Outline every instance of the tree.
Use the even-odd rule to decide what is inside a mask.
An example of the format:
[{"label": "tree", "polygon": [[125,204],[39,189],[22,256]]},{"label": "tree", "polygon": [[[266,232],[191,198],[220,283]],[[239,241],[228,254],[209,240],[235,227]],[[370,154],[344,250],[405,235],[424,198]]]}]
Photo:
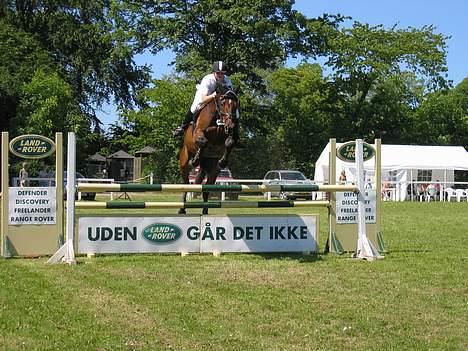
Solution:
[{"label": "tree", "polygon": [[310,176],[313,172],[315,158],[311,155],[319,155],[323,147],[327,143],[329,136],[329,125],[330,117],[327,112],[327,107],[329,96],[327,84],[322,76],[322,68],[317,64],[303,64],[295,68],[288,69],[284,68],[272,73],[270,81],[270,85],[274,98],[272,102],[275,112],[271,119],[271,125],[275,126],[271,132],[272,137],[269,141],[270,156],[274,156],[271,160],[270,168],[287,168],[300,169]]},{"label": "tree", "polygon": [[2,131],[9,131],[13,133],[26,124],[26,117],[17,119],[15,123],[9,123],[13,118],[17,117],[18,109],[22,96],[24,85],[29,83],[37,70],[42,70],[51,72],[55,72],[57,68],[49,54],[33,36],[10,25],[4,21],[0,19],[0,111],[2,117],[0,120],[0,127]]},{"label": "tree", "polygon": [[133,61],[133,55],[138,52],[121,34],[116,26],[116,22],[112,18],[114,1],[82,0],[75,1],[59,0],[40,1],[8,1],[2,9],[5,21],[17,30],[27,33],[37,41],[59,69],[58,74],[72,87],[75,98],[80,105],[82,114],[95,124],[99,124],[94,112],[98,108],[104,103],[112,99],[118,104],[128,107],[133,106],[133,97],[135,92],[146,85],[149,78],[147,67],[137,67]]},{"label": "tree", "polygon": [[[372,27],[355,21],[352,28],[345,28],[332,34],[329,38],[329,52],[327,64],[332,70],[331,77],[335,90],[335,99],[341,102],[336,105],[342,107],[335,112],[337,117],[334,130],[338,134],[346,130],[344,137],[348,138],[371,136],[384,126],[375,125],[369,130],[369,123],[371,119],[378,111],[372,109],[372,99],[381,94],[388,95],[390,86],[402,88],[410,74],[423,81],[428,90],[435,90],[447,87],[448,83],[443,74],[447,71],[446,62],[446,37],[440,34],[435,34],[433,26],[426,26],[421,29],[398,29],[394,27],[388,30],[381,25]],[[394,92],[400,91],[403,95],[391,100],[395,102],[404,98],[409,89],[393,89]],[[394,115],[397,123],[401,116],[401,111]],[[386,122],[393,125],[391,119]],[[389,113],[386,118],[391,118]],[[378,106],[383,107],[380,102]]]},{"label": "tree", "polygon": [[412,139],[414,143],[427,144],[450,145],[461,145],[468,149],[468,79],[466,78],[454,89],[438,91],[428,95],[416,112],[413,119]]},{"label": "tree", "polygon": [[[70,85],[60,78],[57,72],[47,73],[42,70],[37,70],[31,80],[31,81],[24,84],[18,108],[18,116],[28,116],[28,122],[20,129],[20,133],[25,133],[38,134],[52,137],[56,132],[66,130],[74,131],[81,135],[90,129],[80,112]],[[20,120],[22,119],[17,117],[16,119]]]},{"label": "tree", "polygon": [[[269,116],[275,113],[266,88],[268,75],[284,65],[288,56],[302,55],[306,57],[312,57],[325,52],[326,42],[324,33],[336,29],[342,18],[338,16],[325,16],[310,20],[292,8],[293,2],[282,0],[272,2],[239,0],[235,1],[229,0],[221,2],[209,0],[193,1],[180,1],[158,2],[136,1],[129,3],[122,3],[118,11],[120,24],[129,35],[130,40],[135,40],[144,48],[148,48],[155,53],[163,49],[172,49],[176,54],[175,64],[177,71],[192,81],[191,86],[210,70],[213,61],[222,59],[231,65],[230,75],[238,89],[241,100],[241,128],[249,149],[254,149],[256,155],[248,160],[238,160],[235,152],[230,162],[237,167],[235,173],[239,176],[263,176],[264,170],[258,165],[263,164],[267,167],[264,155],[269,154],[269,132],[271,128]],[[134,118],[136,129],[142,130],[137,124],[146,125],[144,116]],[[192,94],[184,108],[188,108]],[[159,104],[155,109],[160,110]]]},{"label": "tree", "polygon": [[157,151],[150,156],[152,168],[148,170],[153,172],[158,182],[179,181],[178,162],[179,140],[172,139],[172,127],[181,121],[191,103],[194,92],[194,88],[191,82],[180,78],[154,80],[154,87],[142,90],[138,96],[139,101],[142,107],[139,111],[125,110],[121,116],[123,125],[128,132],[123,135],[124,141],[128,146],[130,151],[135,151],[147,146],[153,146]]},{"label": "tree", "polygon": [[300,13],[292,9],[293,1],[281,0],[270,2],[258,0],[228,0],[224,1],[202,0],[178,0],[167,2],[134,1],[120,4],[121,23],[126,23],[129,36],[136,39],[142,47],[149,48],[153,53],[165,49],[170,49],[176,53],[175,63],[177,71],[186,73],[189,77],[197,79],[208,70],[212,61],[223,60],[232,65],[232,73],[238,73],[242,81],[246,83],[253,89],[264,89],[262,70],[274,70],[282,66],[288,57],[301,54],[309,58],[323,52],[323,32],[330,27],[334,27],[341,21],[341,17],[326,16],[315,19],[308,19]]}]

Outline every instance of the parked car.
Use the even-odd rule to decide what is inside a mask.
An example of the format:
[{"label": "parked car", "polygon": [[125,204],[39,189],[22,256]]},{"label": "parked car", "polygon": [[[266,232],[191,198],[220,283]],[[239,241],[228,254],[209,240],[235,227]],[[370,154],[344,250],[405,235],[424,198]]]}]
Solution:
[{"label": "parked car", "polygon": [[[96,192],[81,192],[81,199],[85,200],[94,201],[96,196]],[[85,179],[84,175],[76,171],[75,175],[75,179],[76,183],[83,182],[87,182],[80,179]],[[67,187],[66,188],[67,182],[67,171],[64,171],[64,199],[66,199],[66,195]],[[75,195],[75,199],[78,199],[78,192],[76,192]]]},{"label": "parked car", "polygon": [[[305,176],[302,172],[294,170],[271,170],[265,174],[263,184],[268,185],[292,185],[309,184],[313,184],[313,182],[305,177]],[[298,198],[312,199],[314,193],[310,192],[271,192],[271,197],[275,196],[284,199],[288,199],[294,200]],[[265,198],[269,195],[265,192]]]},{"label": "parked car", "polygon": [[[235,184],[234,179],[231,172],[228,168],[225,168],[220,170],[215,184],[224,185]],[[190,184],[194,184],[196,178],[200,171],[199,167],[197,167],[189,173],[189,180]],[[225,198],[231,200],[237,200],[240,193],[231,192],[225,192]],[[210,197],[221,199],[222,193],[220,192],[211,192]],[[201,193],[194,193],[191,195],[194,199]]]}]

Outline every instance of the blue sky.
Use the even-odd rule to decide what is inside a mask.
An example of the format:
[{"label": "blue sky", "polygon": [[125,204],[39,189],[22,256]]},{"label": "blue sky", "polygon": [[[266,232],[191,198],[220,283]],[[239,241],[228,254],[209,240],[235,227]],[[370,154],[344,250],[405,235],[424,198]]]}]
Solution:
[{"label": "blue sky", "polygon": [[[455,85],[461,82],[468,74],[468,0],[333,0],[296,0],[294,8],[309,17],[316,17],[324,13],[333,14],[340,14],[350,16],[355,20],[373,25],[381,24],[388,28],[396,24],[400,28],[412,27],[419,28],[425,25],[433,25],[437,32],[451,37],[448,41],[448,52],[447,56],[448,76]],[[136,58],[136,64],[147,64],[151,65],[154,78],[158,78],[171,72],[170,63],[174,57],[170,51],[165,51],[156,55],[142,55]],[[113,106],[106,106],[103,112],[98,114],[105,126],[116,121],[117,116]],[[287,65],[295,65],[295,61],[290,61]]]}]

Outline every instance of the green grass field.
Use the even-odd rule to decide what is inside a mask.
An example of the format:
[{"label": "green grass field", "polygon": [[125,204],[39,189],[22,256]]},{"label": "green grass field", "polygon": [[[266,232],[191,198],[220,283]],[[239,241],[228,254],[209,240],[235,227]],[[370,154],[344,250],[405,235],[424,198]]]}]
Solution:
[{"label": "green grass field", "polygon": [[[45,265],[47,258],[31,259],[0,259],[0,350],[322,350],[468,350],[468,203],[398,203],[384,202],[383,207],[383,232],[388,252],[384,260],[369,262],[353,260],[348,255],[320,254],[312,256],[300,255],[227,254],[216,257],[209,255],[191,255],[184,257],[173,255],[114,255],[91,258],[79,257],[77,265]],[[311,209],[313,213],[321,213],[320,244],[323,251],[327,229],[325,210]],[[304,213],[307,209],[272,209],[270,213]],[[253,213],[258,210],[233,210],[227,213]],[[225,210],[213,210],[209,213],[225,213]]]}]

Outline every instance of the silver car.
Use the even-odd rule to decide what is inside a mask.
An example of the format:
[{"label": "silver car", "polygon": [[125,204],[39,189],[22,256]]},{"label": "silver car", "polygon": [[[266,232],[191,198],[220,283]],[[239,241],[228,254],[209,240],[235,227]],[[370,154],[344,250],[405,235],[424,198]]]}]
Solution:
[{"label": "silver car", "polygon": [[[313,184],[313,182],[306,178],[302,172],[294,170],[271,170],[265,174],[263,184],[268,185],[292,185],[309,184]],[[310,192],[271,192],[271,197],[276,196],[282,199],[294,200],[298,198],[312,199],[314,193]],[[267,194],[264,195],[267,197]]]}]

